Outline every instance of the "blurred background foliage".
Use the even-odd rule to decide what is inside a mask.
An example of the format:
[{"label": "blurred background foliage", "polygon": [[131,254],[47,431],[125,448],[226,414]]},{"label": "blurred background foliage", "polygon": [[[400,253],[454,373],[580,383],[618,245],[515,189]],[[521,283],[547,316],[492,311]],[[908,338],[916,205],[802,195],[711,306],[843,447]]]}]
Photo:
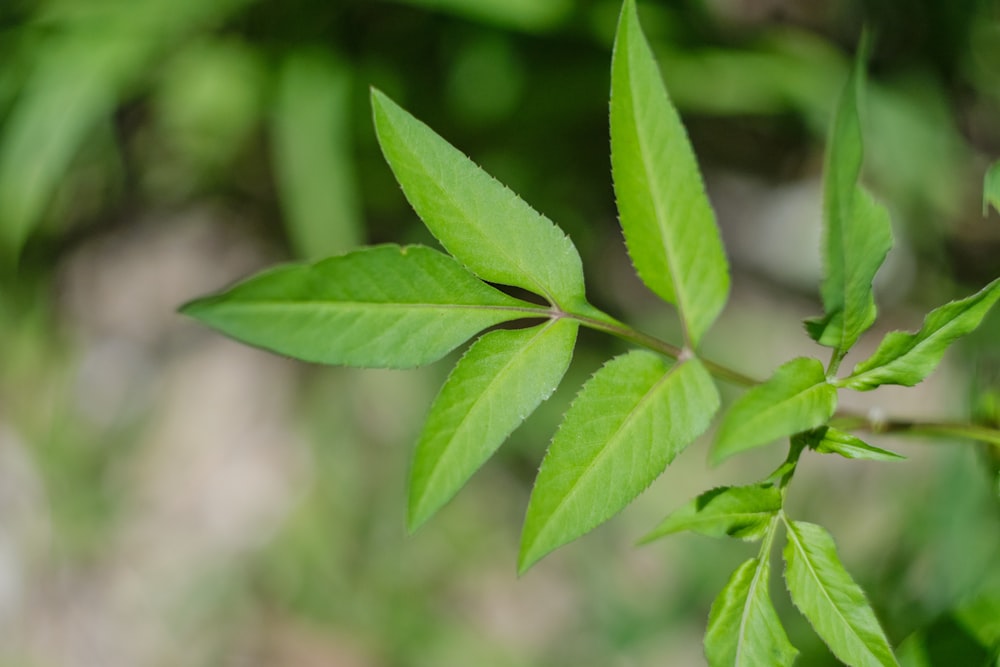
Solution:
[{"label": "blurred background foliage", "polygon": [[[369,122],[368,86],[386,91],[563,227],[582,251],[594,303],[667,337],[677,322],[633,279],[617,230],[609,172],[607,122],[610,46],[619,7],[617,0],[215,0],[4,0],[0,5],[0,665],[587,666],[698,665],[707,608],[747,549],[686,535],[636,550],[630,544],[671,509],[710,485],[746,482],[777,464],[778,447],[711,471],[696,445],[632,509],[517,580],[513,574],[519,522],[543,447],[578,385],[620,345],[586,333],[564,388],[536,414],[442,514],[414,537],[403,534],[408,449],[448,364],[406,373],[309,368],[221,340],[174,315],[178,304],[274,262],[328,256],[367,242],[431,242],[382,162]],[[820,354],[799,331],[797,320],[817,312],[819,183],[825,129],[863,24],[876,36],[866,109],[866,181],[893,212],[897,245],[877,284],[885,328],[916,327],[927,308],[978,288],[1000,273],[1000,225],[995,212],[982,220],[982,172],[1000,153],[1000,8],[987,0],[837,0],[667,0],[641,3],[642,18],[701,160],[735,271],[734,298],[708,344],[712,357],[763,377],[792,354]],[[797,517],[827,524],[838,539],[842,557],[869,592],[908,665],[992,665],[1000,645],[1000,457],[967,443],[898,441],[909,461],[897,465],[805,460],[793,500]],[[904,418],[1000,420],[1000,318],[995,314],[934,379],[911,391],[880,390],[852,406]],[[804,666],[836,664],[774,586]]]}]

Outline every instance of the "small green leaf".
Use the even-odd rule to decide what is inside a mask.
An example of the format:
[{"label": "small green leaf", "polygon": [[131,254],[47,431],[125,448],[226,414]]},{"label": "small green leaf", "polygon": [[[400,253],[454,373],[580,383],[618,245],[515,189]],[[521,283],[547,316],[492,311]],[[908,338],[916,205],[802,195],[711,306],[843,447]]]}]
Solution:
[{"label": "small green leaf", "polygon": [[787,542],[784,551],[786,584],[793,601],[837,658],[848,665],[856,667],[874,667],[899,666],[887,639],[863,592],[846,571],[837,556],[834,541],[826,530],[815,524],[786,520]]},{"label": "small green leaf", "polygon": [[297,255],[303,258],[319,258],[344,253],[354,248],[361,240],[359,204],[352,153],[350,106],[352,77],[349,68],[321,52],[315,53],[303,50],[292,54],[284,62],[279,73],[273,124],[274,162],[288,234]]},{"label": "small green leaf", "polygon": [[1000,213],[1000,162],[997,162],[989,167],[984,177],[983,196],[983,216],[987,214],[989,206],[991,206]]},{"label": "small green leaf", "polygon": [[927,377],[936,367],[950,344],[978,327],[990,309],[1000,298],[1000,279],[996,279],[976,294],[961,300],[952,302],[938,308],[928,314],[920,331],[913,333],[895,331],[887,334],[872,357],[858,364],[850,377],[843,382],[846,386],[862,391],[871,389],[884,384],[915,385]]},{"label": "small green leaf", "polygon": [[220,294],[189,302],[181,311],[237,340],[307,361],[369,367],[408,368],[435,361],[484,328],[512,319],[547,316],[547,311],[508,296],[475,278],[450,257],[428,247],[385,245],[364,249],[309,265],[287,265],[261,273]]},{"label": "small green leaf", "polygon": [[482,279],[495,283],[520,287],[545,297],[552,303],[566,309],[584,303],[584,281],[580,257],[570,239],[552,223],[426,126],[379,91],[373,89],[371,97],[376,131],[383,153],[414,210],[447,251]]},{"label": "small green leaf", "polygon": [[712,537],[736,537],[746,540],[757,540],[764,534],[772,518],[782,507],[781,491],[773,485],[753,485],[736,487],[721,487],[705,492],[668,516],[656,529],[643,538],[642,542],[648,542],[666,535],[688,530]]},{"label": "small green leaf", "polygon": [[713,603],[704,640],[706,656],[710,667],[785,667],[793,664],[798,652],[788,639],[775,610],[769,594],[769,563],[766,554],[758,558],[753,558],[743,563],[733,574],[729,581]]},{"label": "small green leaf", "polygon": [[863,154],[858,103],[864,80],[864,63],[860,56],[841,96],[830,137],[825,168],[824,189],[824,227],[823,250],[826,274],[820,289],[826,316],[806,323],[810,335],[820,343],[837,349],[839,356],[843,355],[874,322],[876,311],[872,289],[872,281],[892,245],[891,225],[887,211],[858,186]]},{"label": "small green leaf", "polygon": [[729,288],[728,267],[713,212],[708,201],[695,157],[680,119],[670,101],[655,60],[638,21],[634,0],[626,0],[619,22],[612,60],[611,120],[612,170],[621,223],[628,250],[640,278],[661,298],[677,306],[691,347],[695,347],[725,305]]},{"label": "small green leaf", "polygon": [[797,358],[781,366],[768,381],[749,390],[731,406],[720,425],[711,456],[713,462],[717,463],[729,456],[824,424],[836,410],[837,400],[836,388],[828,383],[821,361],[809,358]]},{"label": "small green leaf", "polygon": [[522,573],[548,552],[582,535],[619,512],[660,475],[673,458],[707,429],[720,401],[712,379],[699,360],[692,358],[670,367],[660,356],[644,351],[634,351],[611,360],[586,383],[568,411],[545,456],[530,499],[522,535],[519,569]]},{"label": "small green leaf", "polygon": [[538,327],[519,330],[501,330],[487,333],[474,343],[458,363],[435,400],[417,446],[411,473],[408,524],[411,532],[426,521],[455,494],[525,418],[554,391],[570,363],[578,327],[575,321],[560,318]]},{"label": "small green leaf", "polygon": [[871,445],[851,434],[846,433],[833,428],[827,428],[820,442],[813,448],[820,453],[833,453],[849,459],[859,459],[881,461],[890,461],[905,460],[904,456]]}]

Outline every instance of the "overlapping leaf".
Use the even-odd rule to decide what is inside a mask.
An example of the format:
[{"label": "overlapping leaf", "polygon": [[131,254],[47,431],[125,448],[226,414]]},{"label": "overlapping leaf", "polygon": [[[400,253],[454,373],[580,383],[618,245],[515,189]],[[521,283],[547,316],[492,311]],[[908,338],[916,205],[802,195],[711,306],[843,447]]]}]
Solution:
[{"label": "overlapping leaf", "polygon": [[417,446],[411,474],[408,524],[412,531],[423,523],[458,491],[468,479],[496,450],[517,426],[555,389],[570,363],[578,326],[574,321],[559,319],[531,329],[493,331],[477,340],[457,364],[434,403]]},{"label": "overlapping leaf", "polygon": [[824,424],[834,412],[837,402],[836,388],[827,382],[822,364],[817,360],[809,358],[797,358],[779,367],[772,377],[764,383],[749,390],[732,405],[719,428],[712,452],[712,460],[718,462],[733,454],[766,444],[778,439]]},{"label": "overlapping leaf", "polygon": [[862,591],[846,571],[837,556],[833,539],[826,530],[817,525],[804,522],[786,521],[787,539],[784,555],[786,564],[785,579],[792,600],[838,659],[854,667],[876,667],[899,666],[888,641]]},{"label": "overlapping leaf", "polygon": [[744,562],[734,573],[713,604],[704,641],[706,656],[711,667],[785,667],[793,664],[798,653],[787,637],[771,601],[768,588],[770,569],[766,554]]},{"label": "overlapping leaf", "polygon": [[518,286],[545,297],[566,310],[585,301],[581,259],[571,241],[556,226],[427,127],[378,90],[372,90],[375,129],[383,152],[411,205],[433,234],[454,257],[484,280],[505,285]]},{"label": "overlapping leaf", "polygon": [[369,367],[413,367],[435,361],[484,328],[512,319],[547,315],[545,310],[508,296],[475,278],[453,259],[437,251],[419,246],[381,245],[307,265],[287,265],[263,273],[237,285],[222,294],[193,301],[182,308],[185,313],[238,340],[307,361]]},{"label": "overlapping leaf", "polygon": [[858,364],[850,377],[846,381],[846,385],[856,390],[868,390],[884,384],[915,385],[927,377],[937,366],[949,345],[957,339],[977,328],[990,309],[1000,298],[1000,279],[996,279],[976,294],[961,300],[952,302],[936,309],[928,314],[920,331],[915,333],[893,332],[887,334],[872,357]]},{"label": "overlapping leaf", "polygon": [[634,351],[611,360],[587,382],[571,406],[551,444],[540,469],[530,501],[523,530],[519,566],[522,572],[550,551],[582,535],[622,510],[661,473],[669,462],[705,430],[718,407],[718,393],[707,371],[696,358],[669,366],[661,357],[645,351]]},{"label": "overlapping leaf", "polygon": [[819,442],[815,446],[816,451],[822,453],[833,453],[849,459],[857,459],[883,461],[897,461],[906,458],[898,454],[873,446],[853,435],[831,428],[827,428]]},{"label": "overlapping leaf", "polygon": [[782,506],[781,492],[777,487],[768,484],[736,487],[720,487],[703,493],[665,518],[657,528],[643,538],[643,543],[666,535],[688,530],[714,537],[730,536],[748,540],[759,539],[764,533],[772,518]]},{"label": "overlapping leaf", "polygon": [[678,307],[690,345],[695,347],[725,305],[729,287],[728,267],[715,221],[687,135],[670,101],[651,50],[639,26],[634,0],[626,0],[619,22],[612,62],[611,118],[612,171],[620,218],[629,253],[641,280],[662,298]]},{"label": "overlapping leaf", "polygon": [[863,154],[858,102],[864,79],[863,63],[860,57],[839,101],[828,147],[824,183],[824,221],[823,252],[826,274],[821,286],[825,317],[805,323],[809,334],[820,343],[837,349],[842,356],[874,322],[876,311],[872,289],[872,281],[892,245],[891,227],[887,211],[858,186]]}]

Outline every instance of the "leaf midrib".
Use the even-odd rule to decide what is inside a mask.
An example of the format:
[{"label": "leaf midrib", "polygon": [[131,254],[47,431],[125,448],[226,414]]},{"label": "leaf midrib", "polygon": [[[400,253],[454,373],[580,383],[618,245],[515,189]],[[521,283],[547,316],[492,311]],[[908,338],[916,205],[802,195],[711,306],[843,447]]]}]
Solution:
[{"label": "leaf midrib", "polygon": [[[636,140],[636,145],[641,157],[645,189],[650,195],[656,217],[657,226],[660,231],[661,245],[663,249],[673,293],[676,299],[686,340],[692,341],[690,324],[688,320],[687,295],[682,283],[679,279],[677,264],[677,253],[675,253],[667,231],[669,226],[664,224],[669,207],[661,200],[659,188],[653,186],[652,152],[649,148],[640,127],[639,111],[634,91],[639,84],[634,77],[635,70],[631,48],[627,50],[626,65],[629,85],[628,90],[630,108]],[[641,31],[637,38],[630,35],[629,40],[642,39]],[[643,44],[639,41],[634,48],[642,49]],[[655,95],[657,91],[652,89],[651,94]]]},{"label": "leaf midrib", "polygon": [[481,304],[428,303],[344,301],[314,300],[297,300],[293,302],[274,300],[245,300],[238,302],[227,302],[218,304],[214,307],[234,310],[258,308],[263,309],[288,310],[306,309],[313,310],[389,310],[394,308],[401,310],[474,310],[523,313],[528,317],[553,317],[552,311],[542,306],[538,308]]},{"label": "leaf midrib", "polygon": [[578,493],[585,479],[592,474],[598,462],[603,460],[609,453],[612,444],[626,428],[630,424],[636,419],[641,407],[650,401],[659,388],[665,383],[683,366],[685,362],[678,362],[664,373],[645,393],[626,417],[606,440],[604,445],[585,467],[582,473],[576,478],[576,482],[551,511],[547,522],[534,541],[536,543],[547,534],[555,523],[554,518]]},{"label": "leaf midrib", "polygon": [[[521,346],[519,353],[512,356],[496,374],[485,390],[479,394],[465,413],[465,417],[461,419],[453,434],[438,460],[438,464],[434,466],[428,477],[427,489],[431,489],[444,466],[440,463],[446,458],[444,454],[451,452],[450,447],[469,422],[468,418],[486,398],[490,391],[510,370],[528,350],[544,339],[545,334],[549,333],[560,320],[553,319],[542,327],[532,338]],[[421,495],[421,504],[427,496],[427,492]]]},{"label": "leaf midrib", "polygon": [[828,604],[834,608],[836,614],[849,629],[869,655],[877,660],[879,664],[883,664],[871,650],[862,636],[857,631],[854,626],[844,615],[838,605],[834,602],[815,567],[799,536],[795,522],[786,521],[787,533],[807,566],[808,572],[817,584]]},{"label": "leaf midrib", "polygon": [[[410,155],[411,162],[415,162],[421,172],[428,178],[442,198],[448,202],[453,209],[462,213],[463,218],[467,217],[464,213],[465,209],[454,195],[458,188],[449,189],[440,185],[440,180],[428,168],[424,160],[420,159],[418,151],[414,150],[408,136],[404,137],[397,129],[396,134],[400,143]],[[530,268],[526,270],[521,262],[517,260],[508,252],[506,245],[493,243],[492,239],[473,225],[471,229],[476,230],[477,236],[488,242],[492,251],[502,256],[518,269],[519,277],[528,281],[536,288],[538,292],[554,305],[559,306],[561,300],[556,298],[548,288],[536,279]],[[483,170],[479,166],[472,163],[475,168],[502,187],[513,196],[517,196],[504,185]],[[531,213],[541,218],[542,222],[552,225],[551,221],[525,203]],[[442,240],[442,245],[449,245]],[[393,123],[394,129],[397,124]],[[464,154],[463,158],[468,159]]]},{"label": "leaf midrib", "polygon": [[799,399],[809,398],[809,393],[821,389],[825,386],[832,386],[824,379],[801,390],[783,400],[771,404],[767,407],[760,410],[752,417],[740,423],[736,429],[721,434],[727,442],[733,440],[738,435],[747,431],[757,431],[757,425],[763,421],[767,422],[767,417],[777,412],[788,404],[794,400]]},{"label": "leaf midrib", "polygon": [[768,565],[767,561],[765,560],[766,556],[758,556],[756,560],[757,562],[748,592],[741,616],[735,655],[733,664],[737,667],[741,665],[740,659],[743,652],[744,640],[748,624],[747,621],[753,606],[754,594],[760,581],[761,575],[763,571]]}]

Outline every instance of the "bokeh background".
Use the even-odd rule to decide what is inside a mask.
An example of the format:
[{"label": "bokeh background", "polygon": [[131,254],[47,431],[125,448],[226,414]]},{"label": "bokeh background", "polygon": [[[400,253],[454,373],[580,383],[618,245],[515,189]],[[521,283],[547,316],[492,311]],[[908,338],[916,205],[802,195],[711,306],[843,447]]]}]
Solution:
[{"label": "bokeh background", "polygon": [[[547,440],[578,386],[621,344],[586,332],[564,385],[437,518],[411,537],[403,529],[406,474],[412,443],[449,363],[403,373],[311,367],[232,343],[177,315],[178,305],[273,263],[334,255],[366,242],[434,242],[408,208],[375,144],[367,98],[369,85],[383,89],[563,227],[582,251],[592,302],[644,329],[671,338],[677,319],[633,277],[616,225],[607,130],[610,48],[619,6],[614,0],[1,0],[0,22],[0,665],[15,667],[301,666],[306,667],[628,667],[702,664],[701,639],[712,598],[753,547],[682,535],[639,549],[632,544],[670,510],[709,486],[749,482],[781,462],[778,446],[708,469],[704,441],[693,446],[621,517],[515,577],[519,522]],[[795,354],[824,355],[804,336],[798,321],[818,313],[820,180],[825,129],[864,24],[875,36],[865,122],[867,184],[892,209],[896,246],[876,285],[883,317],[856,354],[871,351],[887,328],[916,328],[927,309],[976,290],[1000,274],[1000,216],[981,209],[982,173],[1000,154],[1000,7],[988,0],[680,0],[640,3],[641,16],[698,153],[733,266],[735,293],[707,345],[709,356],[761,377]],[[1000,640],[1000,520],[996,455],[966,441],[876,439],[910,458],[894,465],[806,457],[792,491],[793,516],[825,524],[837,538],[842,558],[866,590],[908,665],[980,665]],[[926,383],[912,390],[881,389],[848,405],[900,418],[965,419],[1000,425],[1000,314],[995,313]],[[805,665],[835,665],[774,582],[773,595]]]}]

